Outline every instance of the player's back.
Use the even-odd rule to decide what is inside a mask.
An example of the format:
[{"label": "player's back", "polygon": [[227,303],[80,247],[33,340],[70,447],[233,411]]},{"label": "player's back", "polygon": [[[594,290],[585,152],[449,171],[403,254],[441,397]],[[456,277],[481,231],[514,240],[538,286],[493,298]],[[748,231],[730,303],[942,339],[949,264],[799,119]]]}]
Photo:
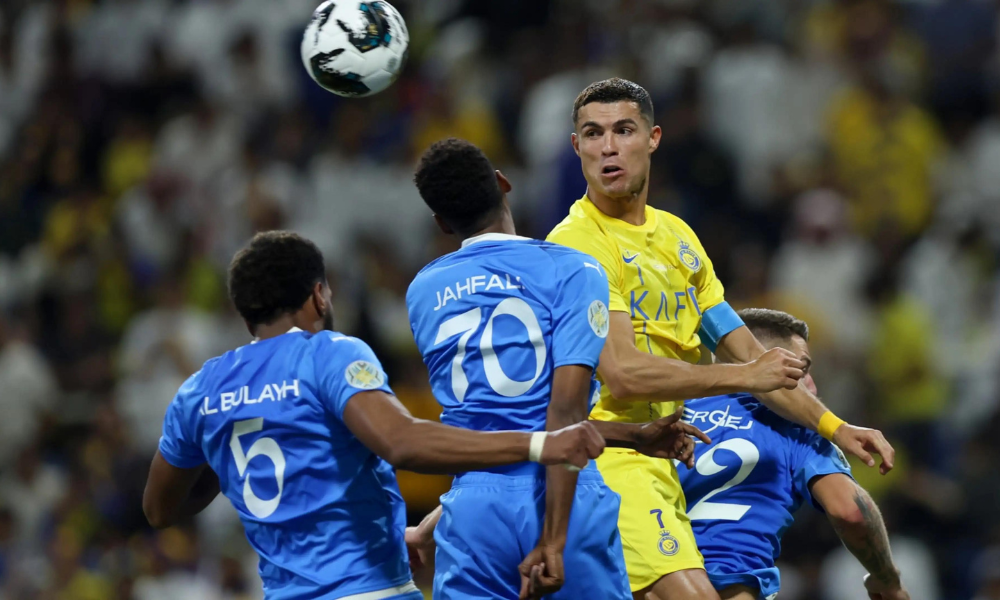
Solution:
[{"label": "player's back", "polygon": [[405,511],[392,468],[357,440],[341,420],[347,400],[360,390],[387,389],[382,371],[370,349],[360,341],[331,331],[313,335],[294,329],[289,333],[247,345],[211,360],[183,385],[167,413],[160,449],[165,459],[176,467],[189,468],[207,462],[218,475],[222,492],[238,511],[251,544],[260,556],[260,571],[268,598],[335,598],[403,585],[410,580],[402,534],[405,526]]},{"label": "player's back", "polygon": [[813,477],[833,473],[851,473],[840,451],[817,434],[781,418],[748,394],[734,394],[687,401],[684,410],[684,420],[703,430],[713,440],[711,445],[697,444],[695,469],[678,468],[687,503],[688,513],[710,577],[716,586],[758,583],[765,597],[776,592],[781,582],[773,561],[780,554],[780,538],[793,521],[793,514],[805,500],[811,500],[808,484]]},{"label": "player's back", "polygon": [[[490,234],[467,240],[462,249],[432,262],[419,273],[408,290],[407,301],[413,333],[430,374],[434,395],[444,408],[442,421],[455,426],[484,431],[501,430],[544,431],[555,369],[570,364],[595,369],[609,326],[607,277],[594,259],[575,250],[545,242],[501,234]],[[540,539],[545,511],[545,469],[534,463],[522,463],[499,469],[458,474],[449,492],[442,497],[442,516],[436,528],[435,600],[478,598],[518,599],[521,579],[516,566]],[[617,527],[618,497],[607,487],[593,463],[579,473],[563,557],[566,576],[565,586],[550,598],[594,598],[624,600],[630,597]],[[596,400],[597,384],[592,378],[589,402]]]},{"label": "player's back", "polygon": [[[429,264],[416,276],[408,291],[407,300],[414,336],[429,371],[434,394],[443,407],[442,422],[475,430],[544,430],[554,368],[566,364],[597,364],[580,345],[558,338],[559,319],[575,320],[575,331],[589,329],[601,339],[607,335],[606,278],[595,260],[577,251],[542,241],[504,236],[494,241],[489,238],[466,246]],[[592,269],[593,280],[605,286],[603,297],[578,308],[575,296],[586,292],[577,282],[585,269]]]}]

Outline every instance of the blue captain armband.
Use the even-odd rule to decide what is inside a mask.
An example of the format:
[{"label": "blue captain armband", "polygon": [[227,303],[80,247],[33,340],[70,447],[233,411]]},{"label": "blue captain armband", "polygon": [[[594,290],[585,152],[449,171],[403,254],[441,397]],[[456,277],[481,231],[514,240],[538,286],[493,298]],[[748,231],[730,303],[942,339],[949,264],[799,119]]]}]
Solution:
[{"label": "blue captain armband", "polygon": [[714,353],[720,340],[726,335],[744,325],[743,321],[728,303],[724,301],[704,312],[699,333],[703,343]]}]

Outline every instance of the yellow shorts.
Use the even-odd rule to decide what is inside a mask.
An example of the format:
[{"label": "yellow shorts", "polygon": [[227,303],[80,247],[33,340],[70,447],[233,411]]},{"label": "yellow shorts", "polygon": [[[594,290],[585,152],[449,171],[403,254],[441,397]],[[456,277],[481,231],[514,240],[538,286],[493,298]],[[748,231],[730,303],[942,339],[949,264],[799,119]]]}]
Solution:
[{"label": "yellow shorts", "polygon": [[618,523],[631,590],[635,592],[650,586],[663,576],[678,571],[689,569],[704,569],[703,557],[698,549],[686,510],[686,503],[673,462],[668,460],[654,459],[628,449],[607,448],[597,460],[597,465],[607,485],[622,497]]}]

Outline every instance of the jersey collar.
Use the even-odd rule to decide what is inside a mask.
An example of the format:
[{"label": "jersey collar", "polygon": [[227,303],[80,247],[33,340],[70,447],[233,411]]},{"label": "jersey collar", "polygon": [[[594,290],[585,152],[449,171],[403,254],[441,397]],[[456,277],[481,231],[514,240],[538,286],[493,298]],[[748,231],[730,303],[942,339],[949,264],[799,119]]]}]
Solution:
[{"label": "jersey collar", "polygon": [[464,248],[475,243],[486,242],[509,241],[522,241],[531,240],[531,238],[503,233],[487,233],[468,238],[463,241],[461,247]]},{"label": "jersey collar", "polygon": [[[302,332],[303,330],[295,326],[294,326],[287,331],[283,335],[290,333]],[[251,342],[251,344],[254,344],[261,340],[258,340],[260,339],[255,337]],[[277,337],[281,337],[279,336],[274,336]]]}]

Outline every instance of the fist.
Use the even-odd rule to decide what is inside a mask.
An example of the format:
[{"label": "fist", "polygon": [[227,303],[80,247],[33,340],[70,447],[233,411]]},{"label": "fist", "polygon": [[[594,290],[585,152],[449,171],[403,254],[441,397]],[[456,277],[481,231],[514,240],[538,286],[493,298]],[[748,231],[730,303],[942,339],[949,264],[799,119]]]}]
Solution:
[{"label": "fist", "polygon": [[781,388],[788,389],[795,389],[799,381],[804,375],[805,362],[796,357],[793,353],[783,348],[774,348],[767,351],[755,360],[746,365],[748,372],[747,391],[753,393],[767,393]]},{"label": "fist", "polygon": [[581,469],[585,467],[589,460],[599,458],[605,447],[604,438],[599,434],[594,425],[587,421],[584,421],[547,434],[539,462],[544,465],[565,464]]}]

